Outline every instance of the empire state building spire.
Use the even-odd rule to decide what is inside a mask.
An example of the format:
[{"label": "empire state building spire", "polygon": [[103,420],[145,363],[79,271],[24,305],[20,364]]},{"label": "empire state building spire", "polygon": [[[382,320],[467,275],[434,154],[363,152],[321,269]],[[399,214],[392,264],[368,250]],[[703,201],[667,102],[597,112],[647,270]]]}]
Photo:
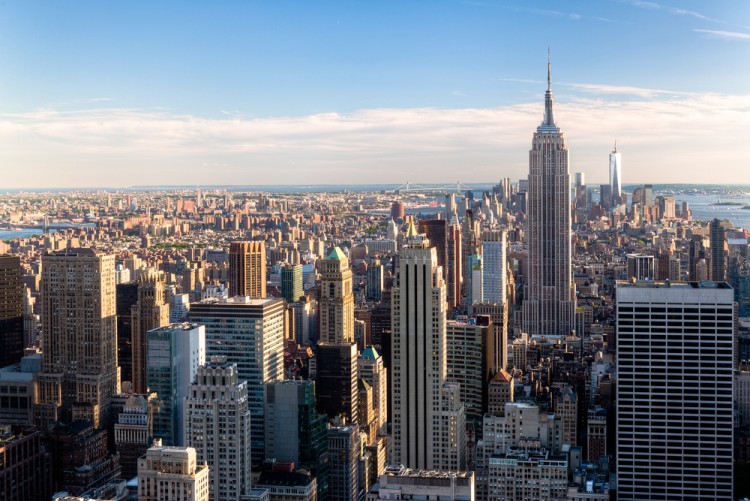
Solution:
[{"label": "empire state building spire", "polygon": [[555,124],[553,113],[553,94],[551,84],[551,66],[550,53],[548,48],[548,57],[547,80],[548,86],[545,95],[545,109],[543,122],[538,129],[541,132],[558,132],[559,130]]}]

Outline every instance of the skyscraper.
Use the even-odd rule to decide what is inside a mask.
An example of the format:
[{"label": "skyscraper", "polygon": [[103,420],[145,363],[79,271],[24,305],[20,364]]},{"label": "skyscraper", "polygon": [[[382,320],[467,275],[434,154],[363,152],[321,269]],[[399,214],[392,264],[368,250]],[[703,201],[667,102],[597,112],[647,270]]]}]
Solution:
[{"label": "skyscraper", "polygon": [[43,362],[40,377],[40,425],[59,420],[66,421],[87,420],[97,427],[106,420],[112,396],[118,392],[115,280],[115,258],[88,248],[79,248],[42,256],[42,330]]},{"label": "skyscraper", "polygon": [[734,322],[733,291],[727,284],[712,282],[669,283],[648,281],[635,283],[617,282],[616,294],[618,372],[617,391],[617,483],[619,500],[679,499],[732,500],[733,454],[733,354]]},{"label": "skyscraper", "polygon": [[465,456],[464,428],[450,426],[465,421],[457,389],[447,388],[446,288],[441,268],[437,265],[437,251],[423,235],[415,235],[412,227],[405,246],[399,256],[399,267],[392,291],[392,360],[393,456],[393,462],[413,468],[450,468],[452,464],[448,458],[453,457],[456,464],[462,464]]},{"label": "skyscraper", "polygon": [[725,235],[725,232],[718,218],[714,218],[710,224],[710,245],[711,261],[710,259],[711,273],[710,278],[714,281],[724,281],[726,277]]},{"label": "skyscraper", "polygon": [[622,193],[622,163],[621,154],[617,150],[616,142],[614,148],[609,157],[609,184],[611,192],[611,206],[619,205]]},{"label": "skyscraper", "polygon": [[531,335],[555,334],[568,335],[574,327],[575,291],[572,281],[571,244],[570,186],[567,143],[564,135],[554,122],[550,65],[548,61],[548,88],[545,95],[545,115],[542,123],[534,134],[530,154],[528,213],[526,228],[528,243],[528,278],[523,305],[523,328]]},{"label": "skyscraper", "polygon": [[0,368],[20,362],[23,352],[24,345],[23,300],[24,296],[20,258],[16,256],[0,255]]},{"label": "skyscraper", "polygon": [[169,305],[165,303],[164,289],[165,285],[161,276],[156,271],[151,271],[140,276],[138,285],[137,302],[131,309],[132,317],[131,325],[132,333],[132,377],[133,389],[135,393],[143,394],[147,393],[146,378],[146,357],[147,331],[169,324]]},{"label": "skyscraper", "polygon": [[252,298],[266,298],[266,255],[264,242],[256,241],[240,241],[230,243],[229,265],[230,296],[248,296]]},{"label": "skyscraper", "polygon": [[279,298],[253,299],[242,297],[234,297],[227,300],[208,299],[192,304],[189,316],[191,321],[204,325],[206,330],[206,357],[225,356],[228,362],[237,363],[239,379],[247,381],[249,406],[251,413],[251,430],[253,462],[258,463],[263,461],[264,441],[264,395],[266,383],[283,380],[284,374],[284,325],[285,305],[284,300]]},{"label": "skyscraper", "polygon": [[224,357],[215,357],[205,365],[198,368],[194,381],[189,387],[184,410],[184,423],[185,445],[196,449],[198,464],[209,464],[211,499],[231,501],[238,501],[251,490],[251,455],[250,414],[248,406],[247,381],[239,381],[236,364],[227,363]]},{"label": "skyscraper", "polygon": [[299,301],[300,297],[304,295],[302,265],[300,264],[289,264],[281,268],[281,287],[282,297],[284,297],[288,303],[293,303]]},{"label": "skyscraper", "polygon": [[182,447],[162,447],[160,443],[156,443],[138,462],[138,499],[145,501],[208,501],[210,493],[210,482],[208,466],[197,461],[197,455],[195,449]]},{"label": "skyscraper", "polygon": [[354,341],[354,298],[352,282],[352,272],[349,266],[349,260],[337,246],[320,265],[321,279],[321,293],[319,314],[320,318],[320,341],[339,343]]},{"label": "skyscraper", "polygon": [[317,349],[317,393],[318,409],[328,415],[330,419],[343,415],[347,424],[358,424],[358,383],[357,345],[353,343],[337,343],[319,342]]},{"label": "skyscraper", "polygon": [[482,282],[483,293],[482,302],[504,303],[506,294],[506,232],[503,230],[488,230],[481,233],[482,249],[482,271],[483,275]]}]

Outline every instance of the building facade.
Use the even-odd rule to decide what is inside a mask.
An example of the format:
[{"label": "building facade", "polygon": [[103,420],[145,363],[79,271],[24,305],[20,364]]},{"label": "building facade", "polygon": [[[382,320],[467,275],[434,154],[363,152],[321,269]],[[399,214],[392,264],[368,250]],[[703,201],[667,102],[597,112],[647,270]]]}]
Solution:
[{"label": "building facade", "polygon": [[352,272],[349,266],[349,260],[337,246],[320,265],[321,281],[320,306],[319,312],[320,322],[319,340],[324,341],[338,343],[346,342],[350,343],[354,341],[354,296],[352,282]]},{"label": "building facade", "polygon": [[265,243],[261,241],[243,241],[230,243],[229,260],[229,268],[230,296],[247,296],[251,298],[265,298],[267,285],[266,278],[266,256]]}]

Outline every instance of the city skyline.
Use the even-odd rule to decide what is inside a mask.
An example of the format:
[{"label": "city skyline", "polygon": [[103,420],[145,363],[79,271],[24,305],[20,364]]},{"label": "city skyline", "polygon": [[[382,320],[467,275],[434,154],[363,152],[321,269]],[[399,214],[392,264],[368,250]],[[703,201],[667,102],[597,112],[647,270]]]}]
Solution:
[{"label": "city skyline", "polygon": [[750,123],[750,95],[744,89],[750,70],[744,62],[750,37],[750,7],[728,2],[708,5],[694,0],[671,4],[625,0],[560,6],[552,2],[506,4],[460,1],[431,4],[356,6],[335,2],[313,7],[302,3],[197,5],[128,5],[11,3],[0,8],[0,40],[8,49],[0,58],[5,77],[0,84],[0,148],[7,188],[73,187],[184,184],[279,184],[279,171],[303,182],[350,184],[424,182],[493,182],[502,177],[524,178],[528,135],[539,122],[538,102],[544,92],[544,52],[551,46],[559,122],[575,146],[571,152],[571,172],[584,171],[590,183],[607,182],[607,156],[615,141],[626,160],[622,183],[662,183],[679,174],[686,183],[742,181],[741,135]]}]

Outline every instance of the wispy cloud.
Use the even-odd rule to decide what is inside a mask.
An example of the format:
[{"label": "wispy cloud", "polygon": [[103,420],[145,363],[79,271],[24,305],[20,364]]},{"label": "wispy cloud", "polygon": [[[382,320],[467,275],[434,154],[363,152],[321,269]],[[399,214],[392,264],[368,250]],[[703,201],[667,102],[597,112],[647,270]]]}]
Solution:
[{"label": "wispy cloud", "polygon": [[632,86],[610,85],[602,84],[580,83],[560,83],[559,85],[572,87],[589,93],[609,95],[623,95],[636,96],[642,98],[653,98],[661,96],[689,96],[693,93],[670,90],[647,88]]},{"label": "wispy cloud", "polygon": [[750,40],[750,34],[748,33],[735,32],[714,30],[702,29],[694,29],[695,32],[701,33],[710,38],[714,38],[726,40]]},{"label": "wispy cloud", "polygon": [[566,12],[547,9],[531,8],[512,6],[509,9],[516,12],[520,12],[549,17],[564,19],[572,21],[577,21],[588,20],[608,23],[629,24],[619,20],[596,16],[591,16],[585,15],[575,12]]},{"label": "wispy cloud", "polygon": [[[542,119],[542,96],[530,102],[492,108],[454,108],[366,109],[346,114],[330,112],[296,117],[244,118],[240,117],[210,118],[151,110],[104,108],[74,111],[44,110],[0,116],[0,163],[3,167],[3,185],[8,187],[161,184],[277,184],[286,182],[355,183],[402,182],[406,178],[455,183],[458,171],[461,182],[491,181],[506,176],[517,178],[527,175],[531,135]],[[580,98],[559,93],[555,117],[567,136],[571,152],[571,171],[585,171],[593,182],[606,179],[606,155],[615,135],[626,157],[628,182],[661,182],[673,180],[678,173],[687,182],[731,182],[746,177],[744,155],[745,132],[750,128],[750,95],[683,94],[660,90],[576,83],[591,94]],[[707,172],[706,165],[723,165],[722,170]]]},{"label": "wispy cloud", "polygon": [[727,24],[727,22],[719,19],[709,17],[699,12],[678,7],[667,6],[654,2],[639,0],[618,0],[622,3],[625,3],[638,8],[655,11],[663,11],[674,15],[691,17],[697,19],[705,21],[723,24]]}]

